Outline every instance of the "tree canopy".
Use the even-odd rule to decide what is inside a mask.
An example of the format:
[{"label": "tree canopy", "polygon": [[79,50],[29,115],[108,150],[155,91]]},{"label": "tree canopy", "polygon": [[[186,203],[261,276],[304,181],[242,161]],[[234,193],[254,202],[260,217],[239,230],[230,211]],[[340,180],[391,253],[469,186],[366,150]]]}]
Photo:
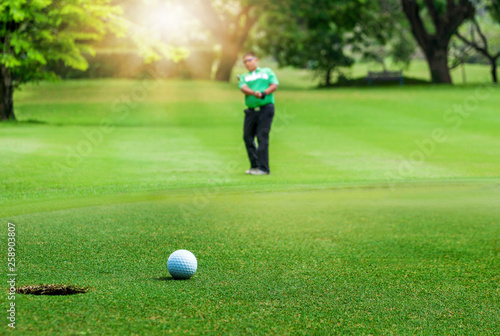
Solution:
[{"label": "tree canopy", "polygon": [[88,42],[99,40],[108,30],[119,34],[124,32],[124,24],[119,17],[121,13],[120,7],[111,5],[109,0],[84,1],[78,0],[68,0],[64,1],[48,0],[28,1],[19,0],[0,3],[0,34],[3,50],[0,60],[1,65],[10,69],[14,76],[14,82],[19,83],[45,77],[49,74],[39,68],[54,60],[62,61],[67,65],[77,69],[85,69],[88,64],[82,54],[86,52],[92,54],[94,51]]},{"label": "tree canopy", "polygon": [[134,43],[139,54],[143,56],[146,62],[156,60],[164,57],[176,60],[186,56],[187,51],[164,44],[158,34],[154,34],[122,17],[122,8],[110,0],[12,0],[0,3],[0,41],[2,48],[0,59],[0,120],[15,119],[12,97],[14,89],[24,83],[41,79],[54,78],[55,74],[47,70],[47,65],[53,62],[60,62],[69,67],[80,70],[85,70],[89,64],[83,54],[95,55],[92,44],[110,33],[120,36],[127,36]]},{"label": "tree canopy", "polygon": [[68,66],[84,70],[87,66],[87,62],[82,53],[93,53],[93,49],[89,46],[89,42],[99,40],[108,30],[117,33],[123,32],[124,27],[119,18],[121,11],[119,7],[111,5],[109,0],[67,0],[63,1],[51,0],[15,0],[0,3],[0,42],[2,46],[2,52],[0,59],[1,82],[0,87],[0,119],[15,119],[12,101],[13,89],[23,83],[35,80],[45,79],[54,75],[42,69],[49,61],[61,61]]},{"label": "tree canopy", "polygon": [[311,69],[324,78],[324,85],[330,85],[332,72],[342,67],[350,66],[354,60],[346,53],[345,46],[352,43],[345,33],[353,31],[362,18],[367,16],[372,7],[365,0],[331,2],[322,0],[294,1],[287,7],[267,13],[262,23],[260,37],[257,42],[260,48],[275,58],[281,66],[291,66]]},{"label": "tree canopy", "polygon": [[[491,1],[478,8],[478,13],[459,29],[455,34],[465,45],[473,49],[483,57],[487,59],[491,67],[491,75],[494,83],[498,83],[497,68],[498,59],[500,59],[500,28],[499,21],[495,22],[498,18],[498,12],[500,6],[498,1]],[[497,7],[494,6],[496,3]]]}]

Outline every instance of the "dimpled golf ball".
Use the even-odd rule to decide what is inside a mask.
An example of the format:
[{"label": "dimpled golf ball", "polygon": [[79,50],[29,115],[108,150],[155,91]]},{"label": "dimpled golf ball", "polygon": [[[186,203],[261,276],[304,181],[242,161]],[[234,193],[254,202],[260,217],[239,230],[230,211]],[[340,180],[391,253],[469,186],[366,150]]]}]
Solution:
[{"label": "dimpled golf ball", "polygon": [[191,277],[196,272],[197,268],[197,260],[193,253],[189,251],[185,250],[177,250],[170,255],[167,262],[167,267],[169,272],[173,278],[178,279],[187,279]]}]

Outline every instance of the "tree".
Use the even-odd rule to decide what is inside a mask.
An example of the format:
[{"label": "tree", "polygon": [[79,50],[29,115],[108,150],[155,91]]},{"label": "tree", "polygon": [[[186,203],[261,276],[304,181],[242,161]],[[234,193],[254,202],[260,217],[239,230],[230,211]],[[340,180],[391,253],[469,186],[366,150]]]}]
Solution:
[{"label": "tree", "polygon": [[464,43],[469,46],[473,48],[487,59],[490,64],[491,68],[492,81],[495,83],[498,83],[497,70],[497,63],[500,58],[500,50],[496,51],[492,51],[488,42],[488,39],[486,35],[482,30],[480,25],[475,17],[471,21],[471,27],[469,37],[462,33],[457,31],[456,36]]},{"label": "tree", "polygon": [[182,2],[199,20],[207,30],[209,30],[217,43],[220,47],[220,55],[218,64],[215,75],[215,79],[221,81],[230,81],[232,70],[238,58],[238,56],[250,35],[251,30],[255,27],[260,18],[266,13],[270,12],[283,11],[293,3],[301,1],[293,0],[276,0],[272,1],[266,0],[187,0]]},{"label": "tree", "polygon": [[408,23],[402,10],[398,0],[378,0],[372,2],[368,11],[365,11],[363,19],[358,21],[356,26],[350,34],[353,37],[350,39],[351,51],[356,55],[361,55],[362,59],[374,61],[382,65],[385,72],[386,70],[386,60],[389,59],[395,64],[399,64],[403,66],[408,66],[416,47],[413,37],[409,31]]},{"label": "tree", "polygon": [[472,48],[466,44],[457,39],[452,39],[449,46],[449,51],[448,55],[449,61],[449,70],[452,70],[460,66],[461,66],[462,79],[462,83],[465,84],[466,80],[465,63],[470,60]]},{"label": "tree", "polygon": [[339,1],[333,2],[325,0],[293,1],[287,9],[267,13],[260,32],[262,36],[258,42],[259,47],[276,59],[280,66],[291,66],[299,68],[308,68],[313,70],[324,79],[324,85],[331,85],[332,73],[342,67],[347,67],[353,64],[354,59],[347,55],[345,48],[348,43],[348,39],[352,40],[352,36],[348,38],[346,34],[355,28],[358,21],[364,19],[366,13],[370,12],[371,6],[362,0],[352,1]]},{"label": "tree", "polygon": [[68,66],[78,69],[84,70],[88,64],[82,54],[86,52],[93,53],[87,42],[97,40],[108,31],[118,32],[123,31],[123,24],[119,22],[120,8],[110,4],[110,0],[67,0],[63,1],[53,0],[27,0],[25,1],[8,1],[0,3],[0,40],[2,51],[0,58],[0,120],[15,120],[13,104],[13,93],[15,88],[24,83],[49,78],[52,74],[44,71],[43,67],[50,61],[61,61]]},{"label": "tree", "polygon": [[[448,49],[450,41],[453,35],[464,21],[473,17],[475,13],[475,8],[473,4],[470,0],[401,0],[403,10],[411,26],[411,30],[413,35],[423,51],[429,66],[432,83],[451,83],[451,78],[448,66]],[[425,14],[429,15],[430,23],[426,25]]]},{"label": "tree", "polygon": [[500,23],[500,0],[488,0],[486,4],[486,7],[489,14],[497,23]]},{"label": "tree", "polygon": [[234,1],[230,0],[222,1],[217,1],[201,0],[195,1],[191,0],[184,3],[189,9],[212,34],[215,39],[221,46],[221,53],[218,66],[215,75],[215,79],[221,81],[229,81],[231,77],[231,73],[250,31],[257,21],[259,17],[259,10],[262,10],[266,1]]}]

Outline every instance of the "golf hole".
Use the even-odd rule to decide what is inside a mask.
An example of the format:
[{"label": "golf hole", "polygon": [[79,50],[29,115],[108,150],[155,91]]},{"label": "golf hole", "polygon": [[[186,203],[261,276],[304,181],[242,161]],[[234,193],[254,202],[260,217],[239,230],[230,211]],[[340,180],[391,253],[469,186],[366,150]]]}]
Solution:
[{"label": "golf hole", "polygon": [[89,290],[83,287],[69,286],[65,285],[43,284],[44,285],[28,286],[16,288],[16,293],[22,294],[41,295],[71,295],[85,293]]}]

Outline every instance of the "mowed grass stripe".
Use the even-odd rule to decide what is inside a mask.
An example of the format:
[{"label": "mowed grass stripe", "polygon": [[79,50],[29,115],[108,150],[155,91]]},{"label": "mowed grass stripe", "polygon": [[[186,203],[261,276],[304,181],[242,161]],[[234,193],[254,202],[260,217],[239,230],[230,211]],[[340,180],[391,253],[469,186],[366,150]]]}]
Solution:
[{"label": "mowed grass stripe", "polygon": [[[143,101],[138,101],[125,119],[111,118],[112,128],[81,162],[73,165],[69,173],[61,177],[54,173],[53,164],[65,164],[68,146],[75,150],[80,143],[89,139],[82,132],[96,133],[101,121],[110,118],[108,106],[112,107],[115,97],[105,93],[131,90],[138,82],[122,81],[114,88],[115,81],[87,82],[70,81],[62,83],[42,85],[43,96],[33,93],[38,87],[29,87],[22,91],[20,105],[41,99],[52,89],[62,102],[56,117],[50,111],[58,104],[53,101],[46,106],[37,107],[37,118],[43,121],[45,113],[59,126],[51,124],[2,125],[2,136],[7,136],[13,148],[1,149],[6,163],[17,163],[17,170],[5,169],[2,197],[7,202],[14,203],[22,200],[49,199],[71,195],[81,196],[174,189],[189,186],[194,188],[213,186],[214,175],[220,187],[231,186],[305,185],[351,181],[386,181],[388,173],[400,172],[399,165],[420,149],[414,141],[427,139],[441,119],[428,111],[439,111],[440,98],[456,100],[467,94],[474,94],[475,88],[458,88],[455,94],[453,88],[431,87],[376,89],[308,90],[300,91],[281,88],[277,95],[277,113],[271,136],[271,163],[273,175],[260,180],[250,179],[241,173],[249,167],[242,140],[242,96],[233,85],[203,82],[161,81]],[[436,144],[435,152],[425,156],[425,160],[396,181],[427,178],[472,179],[482,177],[497,177],[498,157],[486,150],[498,143],[497,136],[491,132],[495,124],[491,122],[492,107],[488,106],[466,121],[474,121],[474,130],[457,129],[450,132],[446,143]],[[73,96],[77,102],[83,100],[77,93],[87,84],[96,91],[96,101],[108,97],[109,101],[88,106],[88,113],[80,113],[73,119],[67,97]],[[35,144],[40,147],[33,155],[37,165],[17,154]],[[422,103],[416,106],[413,100],[405,113],[399,111],[399,105],[414,94]],[[64,125],[64,123],[95,125],[81,128]],[[16,170],[27,179],[16,180]],[[481,121],[483,110],[486,119]],[[221,104],[221,97],[228,100]],[[188,104],[191,95],[194,101]]]},{"label": "mowed grass stripe", "polygon": [[[61,128],[54,139],[52,135],[53,129],[42,126],[38,135],[39,150],[30,154],[32,158],[37,160],[37,168],[35,176],[30,170],[33,164],[27,161],[23,155],[11,155],[17,159],[10,164],[18,169],[5,171],[2,196],[10,200],[23,199],[28,200],[40,194],[46,197],[52,193],[67,192],[68,182],[74,187],[70,190],[74,196],[79,196],[81,192],[89,192],[93,194],[127,192],[131,189],[142,190],[168,189],[180,185],[207,184],[207,174],[223,168],[224,160],[184,129],[171,129],[168,133],[161,129],[122,129],[100,136],[98,128],[73,126]],[[22,173],[26,172],[24,183],[16,183]],[[95,145],[88,146],[91,142],[87,136],[96,139]],[[79,155],[81,147],[85,149],[88,155]],[[126,183],[116,183],[120,177]],[[93,173],[95,178],[88,179]]]},{"label": "mowed grass stripe", "polygon": [[[171,188],[154,191],[155,190],[142,191],[128,185],[126,190],[122,187],[122,192],[109,192],[110,186],[92,187],[90,195],[88,190],[84,188],[72,192],[72,197],[63,199],[56,193],[47,197],[44,201],[36,197],[30,199],[26,197],[20,202],[18,200],[6,201],[0,211],[0,219],[7,220],[13,216],[19,216],[25,214],[31,214],[75,208],[81,208],[100,205],[147,202],[161,200],[180,200],[195,206],[205,202],[214,196],[244,193],[302,192],[322,190],[361,190],[382,189],[391,193],[397,190],[421,188],[458,188],[489,189],[496,190],[500,185],[498,178],[472,178],[416,179],[409,181],[401,180],[384,180],[360,182],[340,181],[332,178],[310,181],[306,179],[298,184],[294,178],[264,181],[253,179],[248,176],[243,177],[248,183],[244,185],[237,183],[227,183],[223,185],[225,175],[213,174],[213,181],[203,185],[188,185],[171,183]],[[454,196],[451,193],[448,197]]]},{"label": "mowed grass stripe", "polygon": [[[393,152],[398,156],[397,160],[401,162],[402,158],[409,160],[414,152],[420,152],[413,156],[419,160],[424,159],[426,163],[440,166],[449,159],[448,154],[455,156],[460,156],[460,163],[466,158],[470,158],[473,164],[474,157],[481,156],[478,152],[486,154],[485,151],[499,141],[498,137],[492,137],[482,134],[482,129],[492,127],[488,121],[483,122],[483,128],[477,128],[477,132],[481,132],[481,134],[452,129],[441,123],[438,117],[438,122],[422,120],[416,114],[389,111],[389,106],[378,106],[373,108],[368,112],[359,110],[354,114],[357,121],[350,121],[348,125],[356,125],[348,127],[342,122],[346,119],[336,118],[335,113],[332,117],[337,123],[321,127],[320,125],[311,126],[311,136],[316,136],[320,129],[325,129],[327,137],[330,134],[340,135],[331,141],[331,147],[346,147],[343,143],[338,144],[339,138],[344,139],[348,142],[354,137],[359,138],[366,142],[364,146],[360,145],[356,147],[368,149],[375,144]],[[498,168],[498,164],[494,158],[491,168],[484,172],[485,176],[491,176],[491,171]],[[433,132],[439,128],[442,132],[441,136],[435,137]],[[483,143],[489,145],[476,147],[479,139],[484,139]],[[450,164],[455,172],[457,172],[457,165]],[[301,121],[307,122],[308,117],[303,117]],[[383,119],[376,117],[381,114],[385,115]],[[439,111],[432,112],[439,115]],[[490,155],[483,155],[484,159]],[[385,136],[380,136],[381,132]]]},{"label": "mowed grass stripe", "polygon": [[[416,156],[419,161],[414,163],[411,155],[413,151],[421,151],[417,144],[402,140],[395,143],[391,140],[397,139],[394,134],[384,133],[388,136],[382,141],[377,141],[379,134],[374,135],[369,132],[361,134],[318,126],[297,128],[289,133],[294,135],[296,139],[304,139],[311,138],[315,140],[316,147],[310,147],[306,141],[299,141],[293,146],[306,154],[304,158],[299,157],[299,162],[307,162],[307,157],[314,157],[342,172],[342,178],[348,177],[363,180],[386,180],[396,176],[398,180],[404,179],[445,177],[461,175],[459,170],[455,167],[435,160],[423,153],[423,160]],[[436,153],[439,145],[435,143]],[[407,144],[401,148],[401,143]]]}]

